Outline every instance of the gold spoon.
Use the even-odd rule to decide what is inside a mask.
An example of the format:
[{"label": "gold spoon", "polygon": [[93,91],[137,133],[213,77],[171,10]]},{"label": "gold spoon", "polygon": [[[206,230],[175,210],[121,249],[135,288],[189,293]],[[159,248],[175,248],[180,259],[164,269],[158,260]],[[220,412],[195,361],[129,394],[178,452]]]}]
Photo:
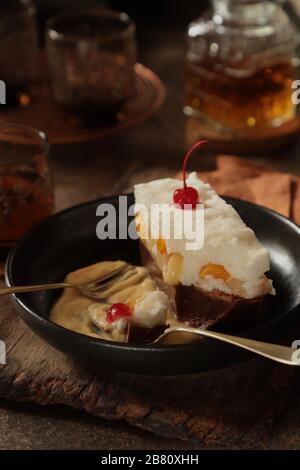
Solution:
[{"label": "gold spoon", "polygon": [[186,326],[178,327],[171,327],[165,330],[163,334],[158,337],[152,344],[159,344],[163,343],[166,344],[166,338],[176,333],[182,333],[203,336],[222,341],[236,346],[280,363],[296,366],[300,366],[300,350],[290,347],[250,339],[216,332],[209,330]]}]

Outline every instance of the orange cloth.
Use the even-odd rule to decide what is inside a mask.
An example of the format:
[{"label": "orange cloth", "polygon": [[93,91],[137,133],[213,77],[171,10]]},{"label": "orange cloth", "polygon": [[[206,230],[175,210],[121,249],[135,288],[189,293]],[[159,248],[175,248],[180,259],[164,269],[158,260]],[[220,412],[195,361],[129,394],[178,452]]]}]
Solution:
[{"label": "orange cloth", "polygon": [[300,224],[300,177],[290,174],[277,172],[267,167],[255,164],[248,160],[233,156],[221,155],[217,157],[217,170],[209,172],[199,172],[199,177],[204,181],[210,183],[219,194],[240,198],[268,207],[284,215],[293,219],[296,223]]}]

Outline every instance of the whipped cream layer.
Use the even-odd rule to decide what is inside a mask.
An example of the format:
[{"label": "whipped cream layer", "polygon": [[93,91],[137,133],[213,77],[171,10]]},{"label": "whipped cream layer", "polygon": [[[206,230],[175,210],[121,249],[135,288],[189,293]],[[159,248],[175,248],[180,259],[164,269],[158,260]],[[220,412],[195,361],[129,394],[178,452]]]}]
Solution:
[{"label": "whipped cream layer", "polygon": [[136,302],[134,310],[133,315],[132,321],[137,324],[143,327],[148,328],[153,328],[156,326],[165,324],[167,319],[167,314],[169,307],[169,301],[167,295],[163,292],[159,290],[155,290],[145,294],[143,298]]},{"label": "whipped cream layer", "polygon": [[[203,247],[198,250],[187,250],[185,240],[175,239],[174,230],[170,230],[170,237],[156,240],[148,238],[149,228],[138,209],[138,204],[146,206],[149,218],[151,204],[166,204],[173,205],[173,194],[175,190],[182,187],[182,181],[169,178],[158,180],[135,186],[136,218],[137,230],[143,243],[156,261],[162,272],[165,282],[175,285],[180,283],[185,286],[193,286],[202,288],[208,291],[218,290],[222,292],[246,298],[254,298],[269,293],[274,293],[271,281],[264,275],[269,269],[269,254],[267,250],[257,239],[253,231],[246,225],[232,206],[228,204],[214,191],[210,185],[201,181],[194,172],[187,178],[187,185],[193,187],[198,191],[200,202],[204,204],[204,240]],[[195,228],[193,210],[192,223]],[[158,223],[162,224],[161,219]],[[151,224],[151,220],[147,222]]]},{"label": "whipped cream layer", "polygon": [[132,317],[126,318],[118,319],[111,323],[106,320],[109,304],[95,303],[89,306],[88,311],[93,323],[95,324],[101,329],[105,331],[115,331],[121,333],[126,331],[127,325],[130,322],[144,328],[153,328],[159,325],[164,325],[167,319],[169,307],[169,301],[167,295],[163,292],[157,289],[152,281],[150,281],[153,287],[153,290],[147,290],[151,287],[148,285],[142,296],[139,296],[135,302]]}]

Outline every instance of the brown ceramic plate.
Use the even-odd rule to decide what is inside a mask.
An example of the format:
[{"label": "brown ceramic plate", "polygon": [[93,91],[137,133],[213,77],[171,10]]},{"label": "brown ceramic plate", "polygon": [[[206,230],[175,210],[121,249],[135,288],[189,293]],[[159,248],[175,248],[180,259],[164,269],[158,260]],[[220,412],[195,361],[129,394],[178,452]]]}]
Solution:
[{"label": "brown ceramic plate", "polygon": [[82,116],[67,112],[53,101],[49,87],[46,80],[40,87],[32,90],[31,100],[27,106],[12,108],[1,108],[0,113],[0,119],[23,123],[42,130],[46,133],[51,144],[59,144],[83,142],[95,139],[101,139],[127,128],[133,127],[144,121],[160,108],[164,100],[165,94],[165,89],[162,83],[156,74],[149,69],[140,64],[136,64],[135,68],[136,74],[136,93],[134,97],[124,105],[122,109],[116,114],[114,122],[106,123],[101,122],[101,116],[97,121],[97,116],[93,117],[93,121],[88,123]]},{"label": "brown ceramic plate", "polygon": [[200,138],[208,140],[208,148],[213,151],[220,152],[228,152],[231,154],[249,154],[257,152],[277,150],[282,147],[290,143],[299,136],[300,128],[300,116],[296,115],[292,120],[277,127],[271,127],[267,130],[262,131],[258,130],[253,133],[238,136],[225,131],[220,132],[200,118],[186,117],[185,130],[185,138],[187,146],[191,145]]}]

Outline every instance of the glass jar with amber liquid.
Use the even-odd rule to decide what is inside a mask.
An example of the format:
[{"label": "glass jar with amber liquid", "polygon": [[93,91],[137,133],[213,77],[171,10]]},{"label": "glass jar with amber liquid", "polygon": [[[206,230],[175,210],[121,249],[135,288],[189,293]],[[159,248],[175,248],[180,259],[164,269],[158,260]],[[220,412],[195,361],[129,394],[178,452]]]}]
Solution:
[{"label": "glass jar with amber liquid", "polygon": [[46,137],[43,132],[24,125],[6,122],[0,122],[0,238],[0,263],[7,253],[7,249],[13,246],[18,239],[34,225],[51,214],[54,208],[54,196],[50,171],[48,165],[48,145]]},{"label": "glass jar with amber liquid", "polygon": [[282,7],[282,1],[246,0],[213,0],[211,13],[190,24],[188,31],[188,46],[186,58],[186,82],[184,111],[187,115],[204,118],[206,122],[220,130],[230,131],[239,135],[281,125],[295,117],[296,105],[293,101],[293,82],[299,78],[299,61],[297,52],[299,41],[299,34]]}]

